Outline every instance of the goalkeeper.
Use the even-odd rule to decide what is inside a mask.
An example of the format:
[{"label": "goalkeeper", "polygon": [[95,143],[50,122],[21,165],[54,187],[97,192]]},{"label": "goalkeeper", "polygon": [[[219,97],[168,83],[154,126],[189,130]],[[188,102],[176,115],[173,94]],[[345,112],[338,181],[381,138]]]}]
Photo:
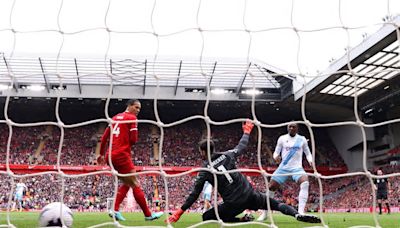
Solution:
[{"label": "goalkeeper", "polygon": [[[239,172],[228,173],[225,171],[236,169],[236,158],[243,153],[247,146],[249,140],[249,136],[254,125],[249,119],[243,126],[243,135],[239,143],[234,149],[224,152],[214,152],[214,143],[210,140],[211,165],[207,159],[202,167],[212,168],[222,172],[223,174],[217,174],[217,185],[218,191],[224,202],[218,205],[218,213],[220,218],[225,222],[236,222],[247,221],[242,218],[235,217],[247,209],[253,210],[264,209],[268,209],[267,204],[268,199],[272,210],[276,210],[288,215],[295,217],[299,221],[314,223],[320,223],[320,219],[312,215],[301,215],[291,206],[279,202],[255,190],[244,176]],[[166,221],[170,223],[177,222],[181,216],[198,198],[203,188],[204,183],[207,181],[215,187],[214,178],[213,174],[207,171],[200,171],[195,182],[194,188],[180,209],[170,216]],[[203,220],[217,220],[214,208],[211,208],[202,215]],[[202,140],[199,144],[199,150],[203,158],[207,158],[207,140]]]}]

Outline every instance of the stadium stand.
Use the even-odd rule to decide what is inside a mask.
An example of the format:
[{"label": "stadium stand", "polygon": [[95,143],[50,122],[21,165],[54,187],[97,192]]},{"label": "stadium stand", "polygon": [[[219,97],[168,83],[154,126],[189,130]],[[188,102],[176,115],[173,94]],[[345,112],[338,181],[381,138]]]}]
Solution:
[{"label": "stadium stand", "polygon": [[[57,153],[59,145],[60,131],[56,126],[21,128],[13,127],[13,133],[19,137],[13,137],[11,142],[10,161],[11,165],[56,165]],[[189,123],[166,129],[163,145],[163,165],[173,167],[201,166],[201,162],[197,157],[196,143],[201,138],[206,137],[205,127],[198,129],[198,123]],[[106,199],[112,197],[114,179],[108,175],[91,175],[81,178],[67,179],[64,200],[71,208],[79,210],[102,210],[106,208]],[[323,180],[324,208],[349,210],[357,208],[371,208],[371,187],[368,179],[364,176],[338,178]],[[98,124],[70,129],[65,129],[65,133],[61,156],[61,165],[73,166],[94,165],[96,148],[99,138],[98,129],[102,127]],[[50,202],[58,200],[60,189],[60,180],[54,175],[41,175],[25,181],[29,189],[25,197],[25,209],[38,209]],[[137,166],[149,166],[157,164],[154,151],[158,150],[159,134],[156,127],[143,123],[140,127],[140,141],[134,148],[134,154],[133,158]],[[317,146],[317,167],[345,167],[343,160],[337,152],[327,136],[319,129],[315,131]],[[190,192],[190,185],[179,185],[179,183],[187,183],[195,181],[193,176],[186,175],[178,178],[171,178],[169,185],[169,207],[173,209],[183,203],[184,196]],[[213,126],[211,130],[212,138],[219,141],[221,146],[218,150],[226,150],[234,147],[240,136],[237,126],[232,125],[223,126]],[[264,129],[262,140],[262,164],[271,168],[277,167],[268,154],[274,149],[274,144],[278,136],[285,132],[284,128]],[[140,180],[150,202],[155,198],[154,186],[156,186],[158,197],[161,203],[157,206],[163,206],[165,193],[164,184],[160,177],[141,176]],[[298,186],[290,181],[283,189],[276,194],[276,198],[294,206],[297,206],[296,194]],[[256,134],[249,146],[246,156],[241,157],[238,164],[244,164],[240,167],[257,167],[257,153]],[[319,188],[315,178],[310,178],[310,195],[308,203],[308,210],[318,210],[319,200]],[[7,125],[0,125],[0,163],[5,164],[6,147],[8,136],[8,129]],[[6,186],[1,188],[0,208],[5,208],[8,201],[8,195],[10,188],[10,178],[2,174],[1,181]],[[389,178],[393,190],[390,194],[391,205],[397,205],[400,196],[399,177]],[[256,188],[265,192],[265,182],[261,176],[252,176]],[[400,168],[398,165],[388,165],[383,167],[386,173],[398,172]],[[202,203],[199,199],[191,210],[201,210]],[[307,131],[302,129],[306,136],[308,137]],[[50,183],[56,183],[56,188]],[[351,197],[357,193],[357,198]],[[228,134],[232,137],[223,137]],[[150,203],[154,207],[155,203]]]},{"label": "stadium stand", "polygon": [[[20,137],[13,137],[10,153],[10,164],[45,165],[54,165],[57,161],[57,154],[60,141],[60,131],[58,127],[49,126],[45,127],[23,128],[13,128],[13,133]],[[67,180],[64,199],[71,208],[82,210],[100,210],[106,207],[106,198],[112,197],[113,187],[113,177],[105,175],[101,176],[97,175]],[[202,162],[197,159],[196,142],[207,135],[204,127],[199,130],[194,130],[193,123],[166,129],[163,146],[164,166],[200,166]],[[61,156],[61,165],[79,166],[93,164],[99,134],[96,134],[99,128],[98,124],[70,129],[65,129],[64,139]],[[57,200],[59,190],[48,183],[60,184],[55,175],[43,175],[27,180],[28,191],[25,198],[25,209],[38,209],[50,202]],[[142,124],[140,130],[140,142],[135,146],[134,155],[135,164],[139,166],[154,165],[153,152],[159,137],[150,125]],[[220,141],[219,145],[224,145],[218,150],[232,149],[241,135],[236,126],[212,127],[212,138]],[[170,207],[172,208],[183,203],[184,195],[190,192],[189,185],[183,187],[177,183],[194,181],[192,176],[185,176],[173,179],[169,183],[170,196]],[[268,129],[263,136],[263,150],[272,151],[275,141],[281,130]],[[239,162],[249,167],[257,167],[256,150],[256,144],[254,139],[248,150],[248,156],[243,156]],[[0,203],[2,209],[6,206],[10,184],[10,179],[2,176],[2,183],[9,187],[2,188],[2,197]],[[154,184],[151,178],[141,176],[141,181],[146,193],[154,194],[151,190]],[[8,138],[8,127],[3,124],[0,128],[0,144],[5,146]],[[160,198],[165,194],[164,185],[159,177],[156,183]],[[270,166],[276,166],[269,156],[263,155],[263,164]],[[2,146],[0,155],[1,163],[5,163],[6,148]],[[288,188],[283,194],[282,200],[287,200],[293,188]],[[255,177],[257,187],[261,188],[264,183],[262,178]],[[194,210],[201,209],[200,201],[193,206]],[[148,195],[148,200],[154,199],[154,195]],[[222,137],[227,134],[233,137]]]}]

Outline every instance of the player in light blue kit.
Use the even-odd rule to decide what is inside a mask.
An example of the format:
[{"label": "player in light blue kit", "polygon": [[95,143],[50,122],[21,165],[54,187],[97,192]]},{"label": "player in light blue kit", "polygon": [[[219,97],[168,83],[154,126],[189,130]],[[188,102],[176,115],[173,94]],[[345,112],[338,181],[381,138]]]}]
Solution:
[{"label": "player in light blue kit", "polygon": [[21,178],[19,181],[20,182],[16,184],[16,188],[14,196],[14,202],[12,207],[12,211],[16,210],[16,205],[18,206],[18,210],[21,211],[22,211],[23,208],[22,205],[24,195],[24,191],[28,190],[27,189],[27,187],[23,182]]},{"label": "player in light blue kit", "polygon": [[[298,134],[298,126],[295,122],[288,125],[288,133],[279,137],[273,156],[274,160],[278,163],[280,163],[279,167],[274,172],[270,182],[269,189],[273,192],[286,182],[287,178],[291,177],[296,182],[300,184],[300,189],[298,199],[298,210],[299,214],[305,214],[305,208],[308,198],[309,183],[307,175],[302,165],[303,152],[304,153],[309,164],[312,166],[312,156],[306,138]],[[266,219],[268,214],[264,211],[257,220],[262,221]],[[294,175],[286,176],[277,176],[277,174],[293,174]]]},{"label": "player in light blue kit", "polygon": [[203,188],[203,195],[204,205],[203,212],[204,212],[211,208],[211,199],[212,189],[212,185],[207,181],[206,181]]}]

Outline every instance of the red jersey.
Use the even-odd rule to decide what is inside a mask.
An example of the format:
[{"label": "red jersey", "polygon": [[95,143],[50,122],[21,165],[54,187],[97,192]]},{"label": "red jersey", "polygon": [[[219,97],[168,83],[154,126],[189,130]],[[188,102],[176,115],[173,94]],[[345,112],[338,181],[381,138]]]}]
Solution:
[{"label": "red jersey", "polygon": [[[131,150],[130,147],[138,141],[138,132],[137,123],[121,123],[117,122],[112,124],[113,133],[112,138],[112,146],[111,150],[114,155],[114,153],[125,152],[130,155]],[[120,121],[137,120],[135,115],[126,111],[115,115],[112,119],[115,121]],[[100,155],[105,155],[106,144],[110,138],[110,127],[107,127],[101,139]]]}]

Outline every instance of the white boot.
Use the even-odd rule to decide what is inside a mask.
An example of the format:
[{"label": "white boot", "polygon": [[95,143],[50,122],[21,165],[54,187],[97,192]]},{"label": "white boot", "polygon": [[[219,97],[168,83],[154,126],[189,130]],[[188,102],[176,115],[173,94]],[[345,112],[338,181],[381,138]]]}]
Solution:
[{"label": "white boot", "polygon": [[263,210],[261,214],[257,219],[257,221],[263,221],[267,219],[268,215],[267,210]]}]

